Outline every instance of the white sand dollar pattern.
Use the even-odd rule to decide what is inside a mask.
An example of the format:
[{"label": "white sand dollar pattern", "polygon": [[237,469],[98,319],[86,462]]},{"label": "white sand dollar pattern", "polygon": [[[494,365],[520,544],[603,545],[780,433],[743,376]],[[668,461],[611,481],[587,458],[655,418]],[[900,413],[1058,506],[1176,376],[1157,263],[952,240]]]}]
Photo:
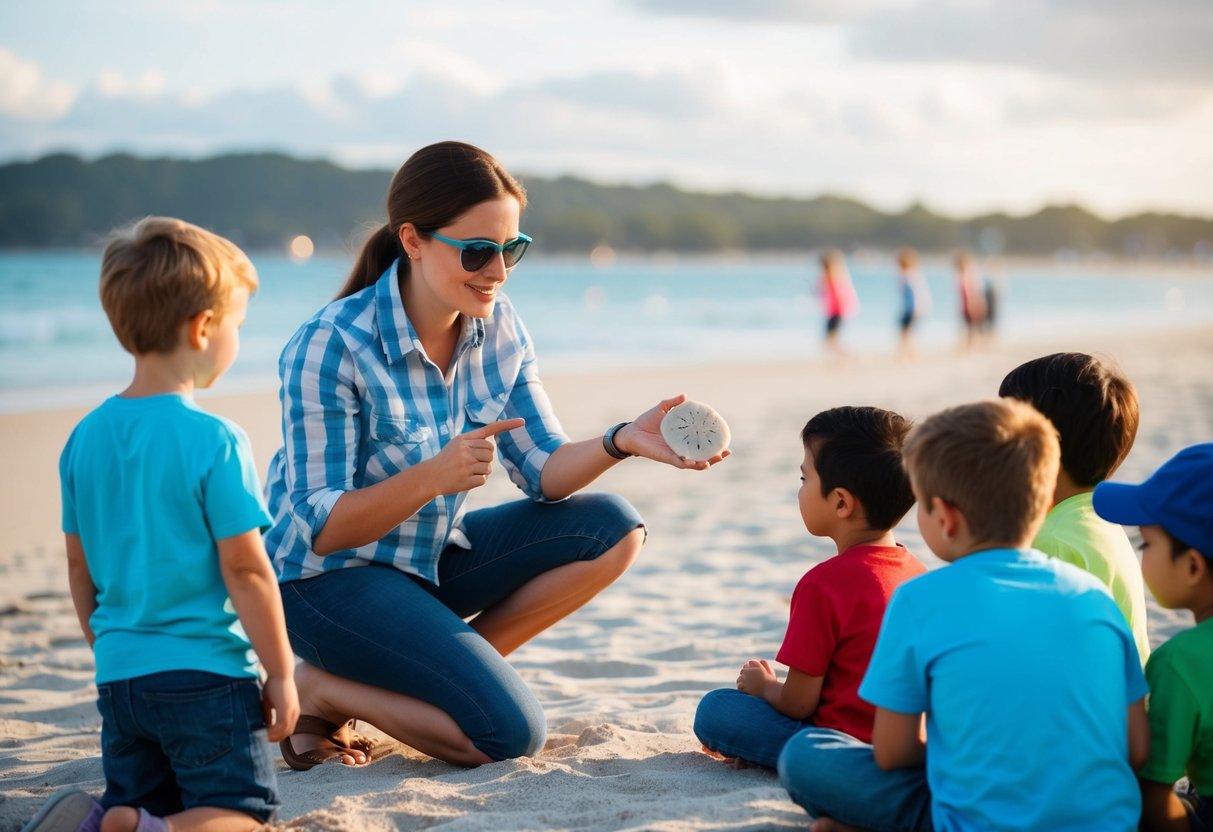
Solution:
[{"label": "white sand dollar pattern", "polygon": [[708,460],[726,450],[731,437],[729,428],[723,417],[707,404],[697,401],[689,400],[674,407],[663,417],[660,427],[663,438],[674,451],[685,458],[698,461]]}]

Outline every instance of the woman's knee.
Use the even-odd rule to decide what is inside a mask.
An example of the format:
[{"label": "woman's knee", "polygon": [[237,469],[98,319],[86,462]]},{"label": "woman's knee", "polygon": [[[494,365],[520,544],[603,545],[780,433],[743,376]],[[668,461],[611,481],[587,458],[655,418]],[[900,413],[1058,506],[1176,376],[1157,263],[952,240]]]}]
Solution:
[{"label": "woman's knee", "polygon": [[501,703],[490,716],[490,729],[488,735],[472,738],[475,745],[480,751],[495,761],[531,756],[540,751],[546,741],[547,731],[546,718],[538,701],[532,696]]}]

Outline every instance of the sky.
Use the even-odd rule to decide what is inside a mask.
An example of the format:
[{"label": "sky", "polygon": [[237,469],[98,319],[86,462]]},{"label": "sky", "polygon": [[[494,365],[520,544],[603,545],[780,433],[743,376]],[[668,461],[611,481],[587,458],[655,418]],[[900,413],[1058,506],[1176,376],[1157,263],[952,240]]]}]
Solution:
[{"label": "sky", "polygon": [[699,0],[449,0],[335,3],[330,0],[196,0],[174,3],[145,0],[4,0],[0,5],[0,162],[29,160],[59,150],[94,158],[112,152],[194,158],[235,151],[277,150],[357,168],[395,169],[414,150],[436,140],[459,139],[483,146],[517,175],[571,175],[605,184],[666,182],[686,189],[803,198],[831,192],[895,212],[917,202],[954,217],[996,211],[1025,214],[1048,204],[1079,203],[1109,219],[1148,209],[1213,217],[1213,3],[1208,0]]}]

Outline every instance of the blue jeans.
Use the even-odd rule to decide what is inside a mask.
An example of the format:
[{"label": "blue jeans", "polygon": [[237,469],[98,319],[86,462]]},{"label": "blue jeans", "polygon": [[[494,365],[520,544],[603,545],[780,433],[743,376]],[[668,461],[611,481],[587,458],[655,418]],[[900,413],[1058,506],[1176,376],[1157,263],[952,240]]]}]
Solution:
[{"label": "blue jeans", "polygon": [[216,807],[242,811],[262,821],[269,820],[278,804],[273,760],[267,740],[259,686],[252,678],[239,679],[200,671],[169,671],[118,681],[98,684],[98,709],[102,717],[102,750],[106,789],[101,801],[103,807],[135,806],[161,817],[196,807]]},{"label": "blue jeans", "polygon": [[787,742],[778,760],[779,780],[792,799],[814,817],[828,817],[844,823],[869,829],[893,832],[916,832],[932,830],[931,801],[924,767],[884,771],[877,766],[872,753],[872,746],[845,733],[830,729],[811,727],[799,732]]},{"label": "blue jeans", "polygon": [[711,691],[704,696],[697,707],[693,729],[697,737],[704,746],[723,755],[737,758],[772,769],[776,768],[780,753],[788,740],[809,724],[781,714],[762,698],[747,694],[734,688],[722,688]]},{"label": "blue jeans", "polygon": [[439,561],[439,586],[385,565],[345,568],[311,578],[281,584],[288,633],[295,653],[303,660],[336,675],[425,701],[449,714],[478,749],[494,760],[531,755],[541,748],[546,737],[546,721],[538,701],[513,668],[464,619],[491,607],[541,574],[569,563],[596,559],[644,523],[629,503],[613,494],[587,494],[548,504],[524,500],[471,512],[463,519],[471,550],[448,546]]}]

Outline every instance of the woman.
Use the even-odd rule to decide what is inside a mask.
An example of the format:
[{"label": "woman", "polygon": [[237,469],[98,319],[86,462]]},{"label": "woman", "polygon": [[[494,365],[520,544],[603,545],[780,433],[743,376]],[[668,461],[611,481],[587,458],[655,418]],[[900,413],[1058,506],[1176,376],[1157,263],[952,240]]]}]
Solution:
[{"label": "woman", "polygon": [[[644,540],[644,522],[627,502],[613,495],[575,494],[627,456],[643,456],[681,468],[705,469],[728,453],[700,463],[678,457],[659,436],[660,417],[686,397],[673,397],[598,437],[574,443],[562,432],[539,378],[531,338],[500,288],[532,240],[518,230],[526,192],[488,153],[463,143],[445,142],[418,150],[396,173],[388,193],[388,222],[369,239],[339,296],[299,329],[281,356],[284,445],[271,464],[267,491],[274,522],[266,541],[278,573],[292,646],[301,660],[296,675],[304,717],[281,749],[288,764],[302,770],[333,758],[352,765],[367,760],[368,742],[351,734],[347,719],[364,719],[412,748],[449,762],[472,765],[535,753],[545,740],[545,721],[538,701],[503,657],[587,602],[629,568]],[[463,514],[466,492],[487,482],[496,448],[512,480],[530,498]]]}]

